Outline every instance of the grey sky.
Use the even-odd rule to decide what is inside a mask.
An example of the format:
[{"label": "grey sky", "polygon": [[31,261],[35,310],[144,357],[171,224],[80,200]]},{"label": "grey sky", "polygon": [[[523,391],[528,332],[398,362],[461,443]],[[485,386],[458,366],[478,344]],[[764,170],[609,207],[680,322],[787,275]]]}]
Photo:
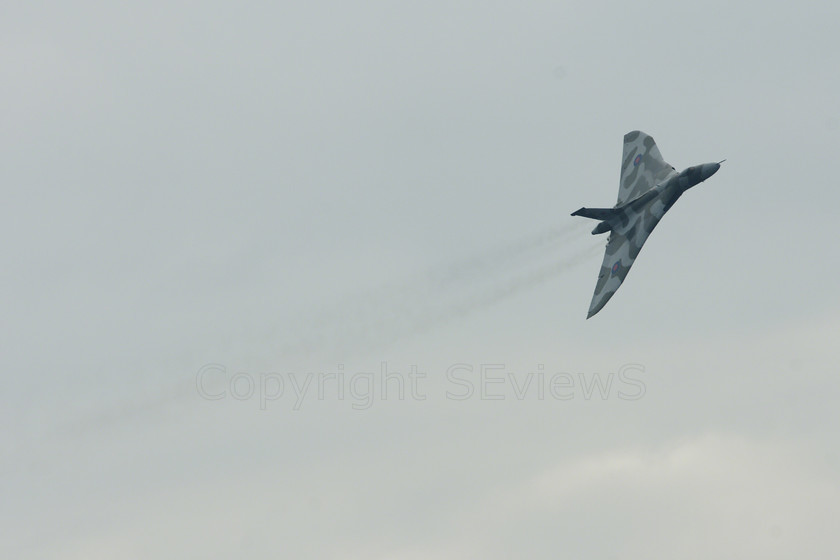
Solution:
[{"label": "grey sky", "polygon": [[[507,558],[511,557],[732,558],[828,557],[840,544],[836,531],[840,491],[837,343],[840,327],[835,213],[840,204],[835,168],[840,145],[839,7],[829,2],[612,3],[362,2],[287,3],[5,3],[0,9],[0,165],[3,303],[0,468],[0,556],[14,558]],[[677,168],[728,158],[719,173],[681,199],[650,238],[621,290],[599,315],[584,321],[601,258],[587,221],[568,217],[579,206],[609,206],[617,195],[622,135],[635,128],[654,136],[665,159]],[[408,394],[384,398],[376,384],[383,361]],[[261,407],[260,384],[285,391]],[[476,393],[462,399],[458,377],[472,382]],[[482,363],[491,381],[483,399],[479,387]],[[413,365],[421,375],[414,399],[409,392]],[[294,393],[309,373],[312,381],[298,403]],[[206,365],[216,364],[199,389],[195,384]],[[254,397],[233,398],[253,381]]]}]

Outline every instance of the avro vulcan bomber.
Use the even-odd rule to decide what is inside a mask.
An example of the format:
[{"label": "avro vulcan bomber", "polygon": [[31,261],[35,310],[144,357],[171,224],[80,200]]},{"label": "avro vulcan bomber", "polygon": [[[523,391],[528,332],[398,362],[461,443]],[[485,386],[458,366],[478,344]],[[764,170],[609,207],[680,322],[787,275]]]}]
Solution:
[{"label": "avro vulcan bomber", "polygon": [[610,233],[604,257],[587,317],[591,317],[600,311],[622,284],[646,240],[663,216],[686,190],[706,180],[719,170],[721,162],[696,165],[679,172],[664,160],[652,137],[639,130],[625,134],[618,200],[614,208],[581,208],[570,215],[600,220],[592,234]]}]

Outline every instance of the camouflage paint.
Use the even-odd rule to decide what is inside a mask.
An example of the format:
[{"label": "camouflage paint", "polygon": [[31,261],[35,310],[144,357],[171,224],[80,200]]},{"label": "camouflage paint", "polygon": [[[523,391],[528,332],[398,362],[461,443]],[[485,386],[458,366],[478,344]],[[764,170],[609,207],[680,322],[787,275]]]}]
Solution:
[{"label": "camouflage paint", "polygon": [[[591,317],[602,309],[622,284],[646,240],[664,215],[684,192],[714,174],[721,167],[717,162],[690,167],[679,173],[663,159],[653,138],[640,131],[633,131],[625,135],[618,198],[614,209],[580,209],[573,214],[607,221],[611,231],[587,318]],[[592,233],[603,233],[609,229],[599,225]]]}]

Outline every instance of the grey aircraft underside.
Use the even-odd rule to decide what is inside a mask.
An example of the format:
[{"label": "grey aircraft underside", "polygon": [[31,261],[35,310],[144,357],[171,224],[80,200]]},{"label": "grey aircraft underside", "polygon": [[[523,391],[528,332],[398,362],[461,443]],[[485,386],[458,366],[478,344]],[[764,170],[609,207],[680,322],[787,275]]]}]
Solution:
[{"label": "grey aircraft underside", "polygon": [[646,240],[664,215],[685,191],[711,177],[720,167],[720,163],[708,163],[690,167],[680,172],[664,161],[652,137],[640,131],[631,131],[624,136],[623,154],[618,199],[614,208],[581,208],[570,215],[598,219],[599,223],[592,231],[592,235],[610,232],[604,257],[587,317],[591,317],[601,310],[622,284]]}]

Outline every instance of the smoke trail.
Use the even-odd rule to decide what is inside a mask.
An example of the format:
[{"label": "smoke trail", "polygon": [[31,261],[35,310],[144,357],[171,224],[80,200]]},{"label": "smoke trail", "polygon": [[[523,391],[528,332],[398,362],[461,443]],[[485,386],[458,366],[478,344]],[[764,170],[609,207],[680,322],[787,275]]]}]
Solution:
[{"label": "smoke trail", "polygon": [[522,269],[532,262],[561,247],[562,242],[588,228],[586,224],[575,222],[564,225],[548,228],[476,254],[434,267],[384,284],[371,291],[352,295],[338,302],[294,318],[271,332],[256,337],[261,348],[272,347],[275,354],[286,360],[323,358],[325,353],[332,357],[339,353],[358,353],[364,349],[386,346],[397,340],[393,333],[404,331],[403,325],[418,323],[417,316],[428,317],[429,313],[460,290],[473,290],[481,284],[497,280],[513,269]]},{"label": "smoke trail", "polygon": [[[273,347],[276,360],[328,360],[333,363],[386,347],[401,340],[428,332],[505,300],[571,270],[602,250],[603,244],[599,242],[567,257],[554,260],[562,241],[582,230],[585,224],[576,224],[548,229],[455,262],[437,266],[403,280],[328,308],[313,320],[295,320],[289,328],[264,335],[256,347],[261,354]],[[155,392],[99,409],[70,422],[55,435],[62,437],[76,435],[129,418],[155,412],[195,396],[195,379],[191,376]],[[531,267],[530,272],[510,274]],[[550,257],[554,262],[543,264]]]},{"label": "smoke trail", "polygon": [[[599,241],[565,258],[554,259],[555,250],[549,242],[537,242],[535,237],[528,240],[529,261],[510,264],[510,258],[521,260],[522,254],[513,254],[514,243],[508,246],[509,250],[488,252],[484,256],[471,259],[466,267],[456,266],[443,269],[451,272],[443,283],[439,281],[441,276],[430,275],[427,282],[382,291],[373,297],[352,301],[349,305],[333,307],[329,313],[310,325],[308,330],[298,329],[295,338],[283,340],[277,348],[279,355],[285,359],[325,359],[339,361],[391,345],[399,341],[444,325],[457,318],[471,314],[534,287],[551,278],[571,270],[602,250],[604,244]],[[515,272],[533,267],[534,262],[544,261],[548,253],[553,261],[523,274]],[[508,258],[498,258],[506,254]]]},{"label": "smoke trail", "polygon": [[448,303],[435,314],[420,318],[403,332],[399,338],[417,335],[432,329],[441,327],[457,319],[464,318],[519,294],[534,288],[546,281],[570,271],[589,260],[592,255],[600,253],[603,249],[603,244],[598,242],[568,257],[548,265],[544,265],[525,274],[520,274],[501,282],[485,293],[464,299],[457,299]]},{"label": "smoke trail", "polygon": [[587,229],[587,225],[580,222],[575,222],[563,226],[553,227],[531,235],[525,236],[517,240],[485,252],[465,258],[453,263],[432,269],[427,274],[427,279],[430,287],[438,289],[443,288],[453,283],[469,279],[490,272],[497,272],[498,268],[516,261],[532,257],[535,252],[543,250],[566,239],[575,234]]},{"label": "smoke trail", "polygon": [[591,256],[598,254],[603,250],[603,243],[598,242],[591,245],[568,258],[553,264],[541,267],[525,275],[515,277],[492,292],[483,296],[453,307],[450,314],[441,318],[441,322],[460,316],[466,316],[498,303],[513,296],[533,288],[550,279],[572,270],[580,265],[589,261]]}]

